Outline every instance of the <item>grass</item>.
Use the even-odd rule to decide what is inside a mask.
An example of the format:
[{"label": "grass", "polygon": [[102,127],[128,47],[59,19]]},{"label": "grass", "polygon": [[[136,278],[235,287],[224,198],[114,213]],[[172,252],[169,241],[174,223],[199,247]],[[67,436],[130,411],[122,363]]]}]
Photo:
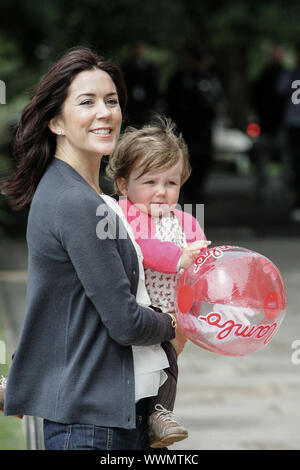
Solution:
[{"label": "grass", "polygon": [[[4,416],[3,413],[0,413],[0,450],[26,450],[26,445],[23,420],[15,417],[9,416]],[[7,351],[5,351],[5,339],[2,326],[1,319],[2,312],[0,312],[0,339],[1,343],[0,366],[0,375],[7,377],[9,369],[10,363],[8,356]],[[4,365],[3,362],[7,362]]]}]

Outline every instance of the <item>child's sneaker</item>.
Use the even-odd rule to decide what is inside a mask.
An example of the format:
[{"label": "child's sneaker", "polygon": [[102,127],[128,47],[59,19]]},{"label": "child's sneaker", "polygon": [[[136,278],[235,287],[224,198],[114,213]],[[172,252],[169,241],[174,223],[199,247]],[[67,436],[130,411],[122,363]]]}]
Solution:
[{"label": "child's sneaker", "polygon": [[4,400],[6,388],[6,381],[5,377],[1,376],[0,379],[0,411],[3,411],[4,409]]},{"label": "child's sneaker", "polygon": [[150,415],[149,420],[149,433],[150,447],[155,448],[165,447],[171,445],[175,442],[182,440],[188,437],[188,431],[180,424],[175,416],[172,412],[167,410],[161,405],[157,404],[155,407],[155,412]]}]

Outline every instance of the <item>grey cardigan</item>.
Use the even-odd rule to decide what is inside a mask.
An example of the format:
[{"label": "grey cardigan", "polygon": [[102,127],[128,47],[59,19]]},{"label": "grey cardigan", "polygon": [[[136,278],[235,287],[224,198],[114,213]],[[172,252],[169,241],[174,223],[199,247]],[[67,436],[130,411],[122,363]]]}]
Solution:
[{"label": "grey cardigan", "polygon": [[27,240],[29,252],[26,310],[24,325],[8,378],[5,408],[5,415],[19,414],[36,416],[63,423],[82,423],[131,429],[135,427],[134,371],[131,345],[149,345],[171,340],[174,336],[171,317],[140,306],[135,301],[138,279],[138,263],[135,248],[126,233],[123,223],[83,178],[68,164],[54,157],[39,183],[30,207],[27,230]]}]

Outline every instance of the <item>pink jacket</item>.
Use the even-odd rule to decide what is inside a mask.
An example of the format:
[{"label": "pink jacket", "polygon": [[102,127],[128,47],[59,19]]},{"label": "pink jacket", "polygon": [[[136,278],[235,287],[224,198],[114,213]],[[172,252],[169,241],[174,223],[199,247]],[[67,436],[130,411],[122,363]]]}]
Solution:
[{"label": "pink jacket", "polygon": [[[127,220],[131,226],[136,240],[141,248],[144,258],[143,263],[145,268],[165,273],[176,273],[178,262],[182,254],[182,249],[171,242],[166,241],[162,241],[155,237],[156,229],[155,221],[148,215],[140,211],[127,199],[120,199],[119,204],[123,211]],[[178,219],[181,226],[186,236],[187,243],[191,243],[197,240],[204,240],[206,237],[197,220],[189,213],[174,209],[174,213]]]}]

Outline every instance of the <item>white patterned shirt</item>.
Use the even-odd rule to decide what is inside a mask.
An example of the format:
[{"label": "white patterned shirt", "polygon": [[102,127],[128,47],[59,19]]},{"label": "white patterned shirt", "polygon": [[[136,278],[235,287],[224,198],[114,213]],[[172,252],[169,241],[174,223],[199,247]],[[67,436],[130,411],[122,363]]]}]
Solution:
[{"label": "white patterned shirt", "polygon": [[[182,272],[172,273],[164,273],[145,268],[145,274],[146,288],[153,306],[158,307],[165,313],[175,311],[175,291],[178,280]],[[171,242],[181,248],[187,247],[186,237],[177,217],[172,212],[170,216],[160,217],[152,217],[156,225],[156,231],[155,235],[159,240]]]}]

